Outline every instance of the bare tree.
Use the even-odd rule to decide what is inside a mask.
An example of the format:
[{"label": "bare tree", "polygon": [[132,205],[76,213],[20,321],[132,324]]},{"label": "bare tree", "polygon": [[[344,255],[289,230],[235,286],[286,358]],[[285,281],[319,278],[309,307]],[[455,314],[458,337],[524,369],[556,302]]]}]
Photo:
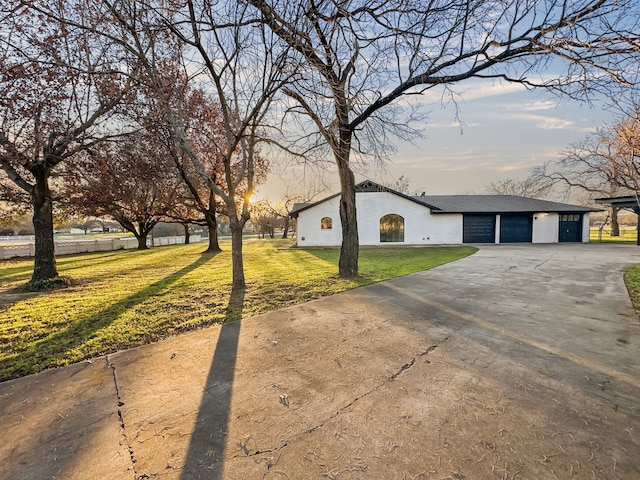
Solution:
[{"label": "bare tree", "polygon": [[636,195],[640,192],[640,106],[636,105],[633,112],[627,116],[615,125],[615,136],[613,140],[617,154],[617,169],[619,173],[618,179],[620,186]]},{"label": "bare tree", "polygon": [[[587,135],[584,140],[573,144],[561,153],[560,161],[546,163],[538,172],[538,176],[557,185],[562,185],[568,189],[586,192],[592,200],[597,197],[634,194],[640,190],[640,108],[634,106],[631,112],[622,119],[614,123],[600,127],[594,133]],[[610,218],[613,236],[619,236],[618,208],[611,206]]]},{"label": "bare tree", "polygon": [[252,223],[254,227],[264,239],[267,234],[271,239],[275,238],[275,229],[281,226],[283,217],[276,212],[267,201],[261,201],[252,205]]},{"label": "bare tree", "polygon": [[299,199],[286,193],[282,200],[274,205],[267,201],[267,204],[275,215],[281,219],[282,225],[282,239],[287,239],[291,228],[291,219],[290,215],[294,205]]},{"label": "bare tree", "polygon": [[391,189],[404,194],[409,195],[418,195],[422,188],[415,188],[411,187],[411,182],[409,178],[402,174],[396,181],[383,183],[383,185]]},{"label": "bare tree", "polygon": [[511,195],[533,198],[543,198],[549,194],[553,188],[554,182],[547,178],[538,174],[535,168],[533,173],[523,180],[508,178],[492,182],[487,185],[487,191],[492,194]]},{"label": "bare tree", "polygon": [[279,202],[273,202],[267,199],[260,201],[253,205],[252,210],[252,222],[260,228],[262,233],[268,233],[270,238],[274,238],[275,232],[275,228],[282,228],[282,239],[288,239],[291,226],[291,219],[290,215],[295,204],[310,202],[314,195],[303,196],[290,194],[288,191]]},{"label": "bare tree", "polygon": [[[410,135],[399,115],[398,98],[418,94],[440,85],[447,91],[455,85],[471,78],[484,78],[581,94],[586,86],[611,81],[628,84],[637,72],[639,4],[634,0],[583,0],[575,2],[550,0],[489,2],[482,0],[438,0],[425,3],[403,0],[373,0],[361,1],[315,0],[293,3],[282,0],[248,0],[259,16],[285,44],[293,48],[306,67],[297,82],[285,90],[293,102],[289,112],[305,116],[314,127],[315,136],[306,124],[302,138],[308,150],[311,145],[328,146],[337,166],[341,185],[340,208],[342,239],[339,270],[341,276],[358,275],[358,238],[352,157],[365,153],[381,156],[388,145],[387,133]],[[565,70],[550,77],[548,71],[561,65]]]},{"label": "bare tree", "polygon": [[397,191],[401,193],[409,194],[410,188],[410,182],[408,178],[403,175],[402,175],[393,183],[394,184],[390,187]]}]

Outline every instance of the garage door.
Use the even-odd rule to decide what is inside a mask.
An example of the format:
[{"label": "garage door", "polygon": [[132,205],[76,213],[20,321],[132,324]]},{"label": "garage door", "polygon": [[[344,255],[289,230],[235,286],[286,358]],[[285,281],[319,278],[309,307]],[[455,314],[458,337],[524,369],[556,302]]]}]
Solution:
[{"label": "garage door", "polygon": [[561,214],[559,222],[559,242],[582,242],[582,214]]},{"label": "garage door", "polygon": [[532,214],[510,214],[506,215],[502,214],[500,222],[500,243],[521,243],[532,242]]},{"label": "garage door", "polygon": [[495,215],[477,215],[467,214],[463,216],[463,243],[495,243]]}]

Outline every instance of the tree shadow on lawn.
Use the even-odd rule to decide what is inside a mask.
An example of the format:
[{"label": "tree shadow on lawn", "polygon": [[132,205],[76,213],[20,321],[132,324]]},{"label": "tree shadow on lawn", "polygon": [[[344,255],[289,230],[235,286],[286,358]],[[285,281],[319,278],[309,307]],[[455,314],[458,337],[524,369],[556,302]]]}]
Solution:
[{"label": "tree shadow on lawn", "polygon": [[[94,267],[98,265],[103,265],[120,262],[126,258],[123,251],[118,251],[111,253],[102,252],[88,253],[84,253],[73,255],[64,256],[62,259],[56,259],[57,265],[62,274],[66,275],[75,270],[84,269],[90,266]],[[125,253],[134,253],[138,250],[129,250]],[[86,257],[81,259],[81,256]]]},{"label": "tree shadow on lawn", "polygon": [[[14,266],[4,266],[0,271],[0,286],[5,286],[10,283],[17,282],[27,282],[31,277],[33,273],[33,264],[26,264],[28,265]],[[21,288],[23,286],[21,286],[15,289]]]},{"label": "tree shadow on lawn", "polygon": [[[112,323],[125,311],[164,291],[181,278],[200,267],[212,259],[215,255],[203,254],[194,262],[92,315],[79,322],[75,322],[64,329],[36,343],[25,350],[10,358],[0,361],[0,381],[3,381],[37,372],[46,368],[59,365],[64,358],[66,352],[80,346],[92,337],[95,332],[107,327]],[[109,353],[105,351],[100,354]]]},{"label": "tree shadow on lawn", "polygon": [[[92,253],[82,253],[70,255],[66,255],[56,258],[56,264],[59,270],[63,270],[63,274],[76,269],[103,264],[116,262],[122,259],[122,252],[94,252]],[[0,281],[3,282],[29,280],[33,273],[33,260],[17,257],[4,261],[5,265],[0,270]],[[18,266],[11,266],[12,262],[23,262],[28,260],[32,260],[25,264]],[[70,264],[79,264],[72,267],[66,267]],[[85,257],[83,260],[77,257]],[[96,257],[100,259],[101,261],[97,261]]]},{"label": "tree shadow on lawn", "polygon": [[[60,275],[70,276],[71,280],[80,284],[90,283],[100,278],[105,275],[104,271],[95,272],[96,267],[100,266],[109,268],[114,264],[119,276],[125,276],[133,271],[149,268],[144,262],[151,261],[157,261],[158,257],[166,255],[166,251],[161,250],[167,247],[153,247],[155,248],[142,251],[136,249],[132,249],[109,252],[94,252],[69,255],[56,259],[57,264]],[[89,266],[97,275],[75,278],[72,273],[77,270],[86,270]],[[32,271],[28,271],[30,276]],[[127,263],[126,267],[122,264]],[[175,247],[174,244],[169,247]]]},{"label": "tree shadow on lawn", "polygon": [[223,457],[226,441],[230,408],[238,348],[239,337],[245,294],[245,289],[232,290],[227,309],[227,315],[221,329],[215,349],[214,355],[205,386],[194,430],[191,437],[189,448],[181,476],[181,480],[190,480],[196,478],[221,479],[223,474]]},{"label": "tree shadow on lawn", "polygon": [[[33,262],[29,264],[17,267],[12,267],[0,268],[0,307],[9,306],[30,297],[46,295],[59,289],[65,287],[59,287],[33,291],[25,289],[25,284],[29,281],[33,273]],[[116,263],[122,260],[122,253],[115,253],[96,252],[92,254],[85,253],[72,255],[68,255],[61,259],[56,260],[57,266],[63,276],[68,277],[69,272],[80,269],[85,269],[89,266],[94,267],[112,263]],[[79,282],[73,277],[69,277],[72,285],[91,283],[95,279],[92,277],[84,278]],[[15,286],[3,289],[1,285],[16,282],[26,282]],[[81,260],[76,257],[87,257]],[[123,274],[129,270],[122,270]],[[68,268],[69,264],[75,265]],[[98,258],[103,261],[96,261]],[[16,260],[23,261],[23,259],[17,259]]]}]

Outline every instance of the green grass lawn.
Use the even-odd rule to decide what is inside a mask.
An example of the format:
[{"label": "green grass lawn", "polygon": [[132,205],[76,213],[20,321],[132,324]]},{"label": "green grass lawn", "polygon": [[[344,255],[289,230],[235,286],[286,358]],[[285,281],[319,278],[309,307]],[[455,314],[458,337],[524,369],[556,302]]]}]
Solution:
[{"label": "green grass lawn", "polygon": [[338,249],[291,249],[292,241],[249,239],[244,244],[245,272],[248,289],[231,294],[231,266],[230,244],[222,242],[223,252],[216,255],[202,255],[205,243],[155,248],[147,251],[119,251],[58,257],[59,274],[73,279],[72,287],[41,293],[25,293],[19,288],[31,278],[32,260],[0,261],[0,380],[6,380],[157,340],[178,332],[237,319],[437,266],[472,254],[476,249],[471,247],[377,248],[362,248],[360,256],[360,278],[348,280],[337,277]]},{"label": "green grass lawn", "polygon": [[598,228],[590,228],[590,242],[595,243],[601,242],[602,243],[624,243],[635,244],[637,237],[637,231],[635,227],[630,228],[622,228],[620,231],[620,236],[616,237],[612,237],[610,228],[603,228],[601,239]]},{"label": "green grass lawn", "polygon": [[625,271],[624,278],[627,289],[633,305],[637,315],[640,317],[640,265],[635,265]]},{"label": "green grass lawn", "polygon": [[[614,243],[629,244],[636,244],[637,236],[637,229],[634,227],[630,228],[621,228],[619,237],[610,237],[611,230],[607,228],[603,229],[601,240],[599,237],[599,232],[597,228],[590,228],[590,242]],[[625,272],[624,279],[632,302],[637,315],[640,317],[640,264],[630,268]]]}]

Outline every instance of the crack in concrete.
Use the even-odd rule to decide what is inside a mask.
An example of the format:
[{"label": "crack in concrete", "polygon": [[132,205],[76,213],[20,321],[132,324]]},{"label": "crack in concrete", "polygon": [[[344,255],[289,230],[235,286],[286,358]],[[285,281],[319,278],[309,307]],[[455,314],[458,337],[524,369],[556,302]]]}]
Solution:
[{"label": "crack in concrete", "polygon": [[391,376],[388,380],[384,382],[373,390],[374,391],[389,382],[394,380],[399,377],[402,373],[410,368],[415,364],[418,359],[423,357],[427,355],[432,351],[436,349],[440,344],[449,339],[446,336],[442,341],[435,345],[428,347],[425,351],[420,353],[418,356],[413,358],[408,362],[401,366],[400,370]]},{"label": "crack in concrete", "polygon": [[298,435],[299,436],[311,433],[323,427],[328,422],[332,420],[345,411],[361,400],[369,396],[370,395],[396,379],[404,372],[408,370],[415,365],[417,359],[424,357],[437,348],[442,343],[448,340],[449,337],[445,337],[444,339],[437,343],[428,347],[427,349],[420,353],[415,357],[411,358],[408,362],[402,365],[399,370],[390,376],[380,384],[356,398],[344,406],[339,409],[332,415],[322,423],[307,430]]},{"label": "crack in concrete", "polygon": [[117,412],[121,429],[125,444],[129,453],[134,477],[134,479],[144,478],[148,478],[147,474],[141,477],[138,476],[135,465],[136,462],[134,454],[133,448],[128,438],[122,410],[121,408],[124,404],[121,398],[120,390],[117,378],[116,369],[115,365],[109,361],[109,357],[106,355],[105,360],[108,367],[111,368],[115,388],[117,403]]},{"label": "crack in concrete", "polygon": [[[281,445],[273,449],[261,450],[256,451],[252,453],[250,453],[242,457],[251,457],[258,456],[263,454],[274,453],[288,446],[288,442],[286,442]],[[236,456],[237,459],[240,456]]]},{"label": "crack in concrete", "polygon": [[343,412],[351,407],[359,401],[367,397],[380,389],[389,383],[395,380],[406,371],[413,367],[418,360],[436,349],[443,343],[449,340],[449,335],[435,344],[430,346],[415,357],[411,358],[408,362],[402,365],[398,371],[391,375],[381,383],[370,390],[357,397],[328,417],[325,421],[302,432],[295,435],[292,439],[288,440],[279,446],[272,449],[261,450],[250,453],[246,455],[237,455],[233,458],[238,458],[253,457],[265,454],[278,452],[286,447],[298,438],[316,431],[324,427],[324,425],[337,417]]}]

